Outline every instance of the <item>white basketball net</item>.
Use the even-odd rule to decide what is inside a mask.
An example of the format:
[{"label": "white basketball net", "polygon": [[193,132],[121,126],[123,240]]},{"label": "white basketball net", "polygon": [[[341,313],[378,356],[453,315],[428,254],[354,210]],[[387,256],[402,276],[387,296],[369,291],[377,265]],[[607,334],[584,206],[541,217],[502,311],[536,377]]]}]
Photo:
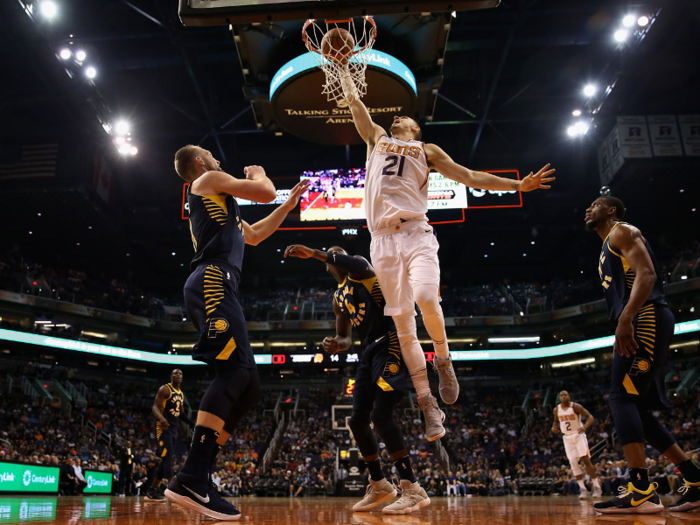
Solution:
[{"label": "white basketball net", "polygon": [[[328,101],[335,101],[340,106],[347,105],[346,99],[347,91],[352,91],[353,96],[360,98],[367,93],[367,85],[365,79],[365,74],[370,54],[376,38],[376,25],[372,17],[363,16],[360,23],[355,24],[354,19],[317,21],[313,19],[307,20],[302,31],[302,36],[307,48],[316,59],[324,73],[326,81],[323,86],[322,93],[326,95]],[[340,49],[326,48],[327,54],[323,54],[323,40],[327,33],[334,29],[342,29],[348,32],[352,38]]]}]

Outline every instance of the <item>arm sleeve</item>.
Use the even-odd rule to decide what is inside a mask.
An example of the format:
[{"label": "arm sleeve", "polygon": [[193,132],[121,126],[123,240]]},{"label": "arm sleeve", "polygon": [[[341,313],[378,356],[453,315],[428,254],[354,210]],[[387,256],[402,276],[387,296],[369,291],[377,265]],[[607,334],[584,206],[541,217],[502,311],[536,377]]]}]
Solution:
[{"label": "arm sleeve", "polygon": [[327,253],[327,258],[326,262],[347,272],[351,276],[361,278],[366,278],[371,276],[374,274],[369,264],[365,259],[337,253]]},{"label": "arm sleeve", "polygon": [[195,427],[195,422],[187,415],[185,411],[182,411],[179,417],[188,425],[193,428]]}]

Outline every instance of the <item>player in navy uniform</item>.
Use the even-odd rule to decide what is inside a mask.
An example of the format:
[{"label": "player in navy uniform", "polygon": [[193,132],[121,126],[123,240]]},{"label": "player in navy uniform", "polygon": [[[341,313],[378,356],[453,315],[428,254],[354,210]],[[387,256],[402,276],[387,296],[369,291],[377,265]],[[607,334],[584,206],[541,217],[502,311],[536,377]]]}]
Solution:
[{"label": "player in navy uniform", "polygon": [[163,480],[168,484],[173,476],[174,445],[178,435],[178,418],[182,420],[191,427],[195,426],[195,422],[190,419],[185,410],[185,397],[181,389],[183,374],[180,369],[176,369],[171,372],[170,383],[160,386],[152,408],[153,413],[157,420],[156,427],[156,435],[158,442],[157,457],[161,459],[145,499],[146,501],[157,502],[165,502],[165,497],[157,490]]},{"label": "player in navy uniform", "polygon": [[598,267],[611,321],[616,325],[612,380],[609,402],[615,425],[629,467],[631,480],[625,492],[605,502],[594,504],[594,509],[601,513],[657,513],[664,509],[655,490],[657,484],[649,482],[644,445],[646,441],[676,465],[686,481],[680,499],[669,507],[673,511],[686,511],[700,507],[700,471],[685,454],[651,411],[670,407],[664,391],[665,366],[675,320],[666,302],[657,262],[648,242],[637,228],[621,221],[625,214],[625,207],[621,200],[611,196],[604,196],[595,200],[586,211],[586,230],[597,232],[603,241]]},{"label": "player in navy uniform", "polygon": [[410,377],[402,356],[396,328],[392,319],[384,315],[385,301],[374,270],[365,258],[349,256],[341,247],[332,247],[326,252],[299,245],[291,245],[285,251],[285,257],[314,258],[326,263],[327,271],[340,283],[334,294],[333,306],[336,317],[336,336],[324,338],[323,349],[330,354],[348,350],[352,344],[352,327],[356,329],[360,337],[361,358],[357,368],[353,399],[353,410],[349,425],[371,476],[365,498],[352,507],[355,512],[368,511],[395,497],[398,491],[385,479],[381,469],[378,444],[370,425],[372,423],[382,439],[400,475],[401,498],[382,510],[388,514],[407,514],[430,505],[430,499],[417,482],[403,440],[402,433],[394,418],[394,410],[407,391]]},{"label": "player in navy uniform", "polygon": [[287,200],[267,217],[252,225],[242,220],[235,197],[266,203],[276,198],[276,189],[260,166],[245,167],[246,179],[239,179],[220,171],[220,164],[208,150],[190,145],[182,148],[175,154],[175,168],[179,176],[191,183],[187,191],[190,229],[195,252],[191,265],[192,272],[185,285],[184,296],[188,315],[199,332],[199,339],[193,348],[192,358],[207,363],[215,374],[215,378],[204,394],[200,404],[191,449],[183,468],[173,479],[164,494],[168,499],[213,518],[223,520],[238,520],[241,514],[235,506],[220,497],[217,490],[209,481],[209,473],[220,449],[244,414],[257,403],[261,394],[260,381],[248,338],[246,323],[238,297],[238,288],[245,244],[256,245],[274,233],[287,215],[296,205],[307,184],[303,181],[293,188]]}]

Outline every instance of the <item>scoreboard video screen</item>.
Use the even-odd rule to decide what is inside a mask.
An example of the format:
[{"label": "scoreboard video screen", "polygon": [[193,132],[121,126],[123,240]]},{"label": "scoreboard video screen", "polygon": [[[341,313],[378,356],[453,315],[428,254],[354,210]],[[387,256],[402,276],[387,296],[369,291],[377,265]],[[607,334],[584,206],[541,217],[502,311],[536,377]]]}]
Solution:
[{"label": "scoreboard video screen", "polygon": [[[310,180],[311,184],[307,192],[301,197],[301,221],[366,220],[364,204],[366,168],[356,168],[347,170],[339,169],[303,172],[301,180]],[[428,184],[428,210],[464,209],[468,207],[466,187],[437,173],[430,173]]]}]

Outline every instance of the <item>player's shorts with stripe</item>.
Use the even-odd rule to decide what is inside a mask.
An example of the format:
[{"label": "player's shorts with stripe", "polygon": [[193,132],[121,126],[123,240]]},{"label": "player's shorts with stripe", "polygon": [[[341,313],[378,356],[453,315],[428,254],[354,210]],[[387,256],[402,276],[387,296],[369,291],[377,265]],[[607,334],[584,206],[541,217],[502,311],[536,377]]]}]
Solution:
[{"label": "player's shorts with stripe", "polygon": [[635,354],[624,358],[615,348],[612,369],[612,379],[610,397],[616,399],[627,397],[643,408],[656,409],[666,408],[670,406],[665,394],[664,382],[670,342],[674,332],[675,318],[667,305],[651,303],[643,307],[633,321],[635,332],[635,339],[639,346]]},{"label": "player's shorts with stripe", "polygon": [[239,274],[236,269],[218,262],[200,265],[192,273],[185,284],[184,293],[185,303],[188,315],[199,332],[199,340],[194,346],[192,354],[193,359],[210,363],[225,361],[250,368],[256,368],[248,337],[246,321],[238,297]]},{"label": "player's shorts with stripe", "polygon": [[379,230],[373,233],[370,249],[371,259],[386,302],[384,312],[388,317],[408,313],[415,313],[415,305],[413,287],[422,284],[434,284],[439,291],[440,279],[440,270],[438,256],[439,244],[433,232],[433,228],[424,219],[401,222],[400,224]]},{"label": "player's shorts with stripe", "polygon": [[164,431],[158,439],[158,446],[156,454],[160,459],[161,463],[158,470],[162,477],[162,479],[169,479],[173,477],[174,440],[175,440],[173,435]]},{"label": "player's shorts with stripe", "polygon": [[579,434],[577,433],[570,435],[564,435],[563,440],[567,457],[571,463],[577,463],[581,457],[590,456],[589,448],[586,433]]},{"label": "player's shorts with stripe", "polygon": [[401,356],[399,341],[395,331],[391,331],[378,339],[367,347],[357,368],[353,402],[354,410],[371,410],[374,402],[374,396],[383,392],[393,392],[401,396],[408,391],[411,383],[408,370]]}]

